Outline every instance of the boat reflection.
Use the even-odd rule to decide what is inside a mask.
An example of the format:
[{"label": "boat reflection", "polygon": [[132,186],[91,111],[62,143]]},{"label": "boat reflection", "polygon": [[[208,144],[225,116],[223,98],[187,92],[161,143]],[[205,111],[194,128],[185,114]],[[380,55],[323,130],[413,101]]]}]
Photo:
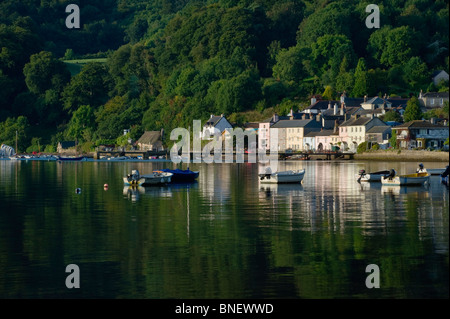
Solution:
[{"label": "boat reflection", "polygon": [[296,184],[261,184],[260,187],[260,193],[262,198],[269,198],[272,196],[299,196],[303,192],[303,188],[302,184],[298,183],[294,183]]},{"label": "boat reflection", "polygon": [[124,186],[123,191],[123,195],[128,199],[134,202],[138,201],[142,195],[146,196],[149,195],[153,197],[170,198],[172,197],[172,193],[171,188],[167,186],[157,187],[130,186]]},{"label": "boat reflection", "polygon": [[427,195],[424,197],[428,197],[429,191],[429,186],[398,186],[382,185],[381,188],[381,192],[384,194],[402,195],[405,194],[416,194]]}]

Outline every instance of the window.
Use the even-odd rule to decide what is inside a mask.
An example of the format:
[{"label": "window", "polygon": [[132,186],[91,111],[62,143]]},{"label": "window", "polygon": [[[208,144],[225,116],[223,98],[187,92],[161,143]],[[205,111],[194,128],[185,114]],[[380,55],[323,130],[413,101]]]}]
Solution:
[{"label": "window", "polygon": [[417,147],[422,147],[422,141],[417,141]]},{"label": "window", "polygon": [[430,104],[433,105],[434,105],[434,99],[431,99]]}]

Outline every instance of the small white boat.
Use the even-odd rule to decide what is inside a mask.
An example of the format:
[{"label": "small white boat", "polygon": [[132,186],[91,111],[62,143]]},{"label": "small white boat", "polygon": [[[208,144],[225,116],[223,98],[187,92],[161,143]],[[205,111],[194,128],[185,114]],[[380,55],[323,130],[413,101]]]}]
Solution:
[{"label": "small white boat", "polygon": [[259,174],[260,179],[260,183],[276,183],[274,184],[283,183],[300,183],[303,179],[305,172],[304,168],[301,170],[294,170],[284,171],[273,173]]},{"label": "small white boat", "polygon": [[365,170],[360,170],[358,174],[355,174],[355,178],[356,178],[358,182],[380,182],[382,177],[387,175],[391,172],[387,170],[386,170],[369,173],[366,173]]},{"label": "small white boat", "polygon": [[398,186],[405,185],[422,185],[427,182],[429,183],[430,174],[428,172],[424,172],[422,173],[415,173],[406,175],[392,176],[392,174],[381,179],[382,185],[394,185]]},{"label": "small white boat", "polygon": [[170,183],[172,175],[174,174],[160,171],[155,171],[150,174],[142,175],[139,174],[138,170],[132,170],[132,173],[123,178],[124,184],[128,186],[137,186],[154,185]]}]

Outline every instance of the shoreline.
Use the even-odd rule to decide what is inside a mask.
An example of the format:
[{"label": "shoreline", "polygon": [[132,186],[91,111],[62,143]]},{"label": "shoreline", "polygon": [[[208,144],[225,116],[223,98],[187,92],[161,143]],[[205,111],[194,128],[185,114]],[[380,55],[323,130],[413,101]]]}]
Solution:
[{"label": "shoreline", "polygon": [[443,151],[439,152],[431,151],[403,150],[379,150],[359,154],[355,154],[353,160],[378,161],[401,161],[408,162],[406,161],[417,162],[445,162],[449,163],[449,152]]}]

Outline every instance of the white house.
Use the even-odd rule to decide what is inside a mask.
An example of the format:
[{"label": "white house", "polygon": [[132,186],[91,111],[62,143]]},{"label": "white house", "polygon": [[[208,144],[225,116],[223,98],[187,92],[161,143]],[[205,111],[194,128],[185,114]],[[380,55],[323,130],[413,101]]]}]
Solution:
[{"label": "white house", "polygon": [[214,128],[219,129],[221,136],[225,129],[231,129],[233,128],[229,121],[228,121],[222,113],[221,116],[219,116],[211,115],[210,117],[203,127],[203,129],[201,133],[201,138],[207,140],[213,140]]}]

